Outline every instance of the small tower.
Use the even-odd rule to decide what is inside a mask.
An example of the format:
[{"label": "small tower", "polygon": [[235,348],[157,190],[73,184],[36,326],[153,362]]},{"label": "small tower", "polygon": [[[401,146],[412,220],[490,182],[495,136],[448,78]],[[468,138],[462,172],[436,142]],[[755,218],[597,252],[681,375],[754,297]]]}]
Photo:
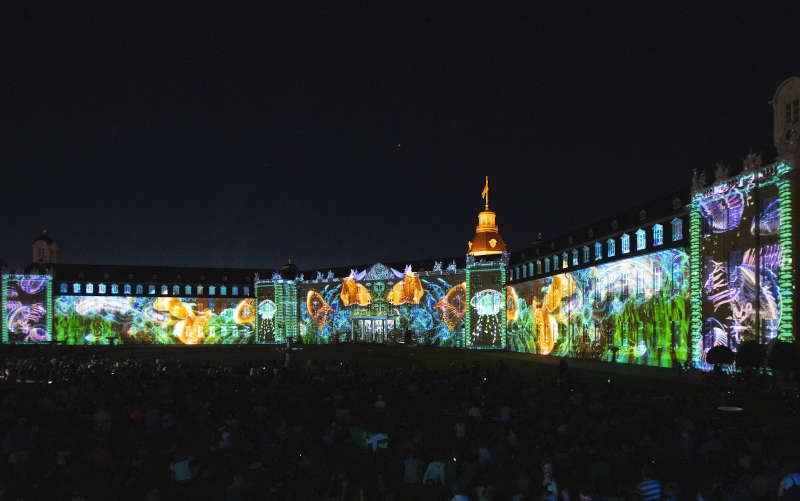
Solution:
[{"label": "small tower", "polygon": [[498,227],[496,224],[496,214],[489,210],[489,206],[488,197],[489,193],[488,176],[486,176],[486,183],[481,195],[485,202],[485,209],[478,214],[478,224],[476,228],[476,232],[471,241],[468,242],[468,255],[475,256],[501,256],[506,249],[505,243],[499,233]]},{"label": "small tower", "polygon": [[796,162],[800,154],[800,77],[795,76],[786,79],[779,85],[770,103],[773,109],[774,117],[774,143],[780,160],[786,160]]},{"label": "small tower", "polygon": [[32,243],[32,263],[37,264],[53,264],[57,263],[58,245],[47,233],[47,229],[43,229],[41,235],[36,238]]}]

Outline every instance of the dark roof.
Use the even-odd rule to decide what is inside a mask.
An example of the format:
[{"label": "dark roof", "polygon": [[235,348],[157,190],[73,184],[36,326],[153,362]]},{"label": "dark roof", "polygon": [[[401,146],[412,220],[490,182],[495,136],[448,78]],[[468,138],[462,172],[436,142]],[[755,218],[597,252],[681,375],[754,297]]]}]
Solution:
[{"label": "dark roof", "polygon": [[53,264],[56,281],[93,281],[179,283],[248,283],[253,281],[255,274],[265,277],[270,277],[275,270],[271,269],[219,268],[182,267],[112,265],[76,264]]},{"label": "dark roof", "polygon": [[[686,192],[680,191],[631,209],[622,213],[604,218],[553,238],[534,241],[530,246],[511,252],[510,262],[515,263],[529,259],[540,255],[544,256],[564,249],[573,248],[584,245],[588,242],[595,242],[609,236],[625,232],[632,229],[646,226],[656,222],[687,214],[689,200],[689,196]],[[678,209],[675,208],[676,198]],[[539,248],[539,254],[535,253]]]}]

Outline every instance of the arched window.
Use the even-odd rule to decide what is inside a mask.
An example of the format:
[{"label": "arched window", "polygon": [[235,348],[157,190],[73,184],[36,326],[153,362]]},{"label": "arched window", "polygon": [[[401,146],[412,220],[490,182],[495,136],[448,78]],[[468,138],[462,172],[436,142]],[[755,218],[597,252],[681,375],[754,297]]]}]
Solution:
[{"label": "arched window", "polygon": [[199,296],[203,295],[203,287],[202,285],[198,285],[196,288],[196,294]]},{"label": "arched window", "polygon": [[562,256],[562,258],[563,268],[567,268],[569,263],[569,257],[567,252],[564,252]]},{"label": "arched window", "polygon": [[102,283],[101,283],[99,284],[98,285],[98,293],[101,294],[106,294],[106,284]]},{"label": "arched window", "polygon": [[596,242],[595,245],[595,260],[600,260],[602,257],[602,245],[600,242]]},{"label": "arched window", "polygon": [[590,250],[588,246],[584,246],[583,249],[583,261],[584,263],[588,263],[590,259]]},{"label": "arched window", "polygon": [[521,267],[522,271],[522,279],[527,278],[527,269],[526,265],[522,265]]},{"label": "arched window", "polygon": [[533,277],[534,275],[534,264],[535,263],[532,262],[528,263],[529,271],[529,277]]},{"label": "arched window", "polygon": [[155,295],[156,293],[156,286],[152,284],[149,284],[148,287],[148,294],[151,295]]},{"label": "arched window", "polygon": [[607,242],[607,257],[614,257],[615,255],[615,243],[614,239],[609,239]]},{"label": "arched window", "polygon": [[185,285],[184,290],[185,295],[187,296],[191,296],[192,294],[192,286],[190,285]]},{"label": "arched window", "polygon": [[250,287],[247,286],[243,287],[243,293],[245,296],[249,296],[250,293],[249,288]]},{"label": "arched window", "polygon": [[630,252],[630,237],[628,234],[625,234],[621,235],[621,250],[622,254],[626,254]]},{"label": "arched window", "polygon": [[682,227],[682,221],[680,218],[676,218],[671,221],[672,231],[672,240],[673,242],[677,241],[682,240],[683,236]]},{"label": "arched window", "polygon": [[574,266],[578,266],[579,264],[578,255],[578,251],[577,249],[573,249],[572,252],[572,265]]},{"label": "arched window", "polygon": [[79,283],[73,283],[73,293],[75,294],[79,294],[81,291],[81,284]]},{"label": "arched window", "polygon": [[93,294],[94,292],[94,287],[92,283],[87,283],[85,288],[86,294]]},{"label": "arched window", "polygon": [[131,294],[131,285],[129,284],[124,284],[123,289],[123,293],[127,295]]},{"label": "arched window", "polygon": [[646,231],[640,228],[636,232],[636,250],[642,250],[646,248]]},{"label": "arched window", "polygon": [[559,256],[557,255],[555,255],[552,257],[553,261],[553,269],[554,271],[559,270]]},{"label": "arched window", "polygon": [[119,288],[118,284],[111,284],[111,294],[118,295],[119,293]]},{"label": "arched window", "polygon": [[223,296],[227,294],[227,289],[225,285],[221,286],[220,287],[220,295],[224,295]]},{"label": "arched window", "polygon": [[514,270],[514,278],[518,280],[520,277],[520,268],[518,265]]},{"label": "arched window", "polygon": [[236,296],[240,295],[239,294],[238,286],[232,286],[232,295]]},{"label": "arched window", "polygon": [[143,295],[143,285],[141,284],[137,284],[135,289],[136,293],[136,295]]},{"label": "arched window", "polygon": [[653,262],[652,269],[653,267],[653,293],[656,295],[661,293],[662,287],[662,280],[663,280],[661,267],[658,262]]},{"label": "arched window", "polygon": [[176,284],[172,286],[172,294],[173,296],[177,296],[180,295],[180,286]]},{"label": "arched window", "polygon": [[663,227],[660,223],[653,226],[653,246],[659,246],[663,244]]},{"label": "arched window", "polygon": [[213,296],[214,295],[216,294],[216,287],[212,285],[208,287],[209,291],[209,295]]},{"label": "arched window", "polygon": [[544,259],[545,269],[545,273],[549,273],[550,271],[550,260],[548,259]]},{"label": "arched window", "polygon": [[68,284],[66,283],[61,283],[60,285],[59,292],[63,294],[69,293],[68,292]]},{"label": "arched window", "polygon": [[166,284],[162,284],[160,287],[160,294],[161,296],[165,296],[169,295],[169,288]]}]

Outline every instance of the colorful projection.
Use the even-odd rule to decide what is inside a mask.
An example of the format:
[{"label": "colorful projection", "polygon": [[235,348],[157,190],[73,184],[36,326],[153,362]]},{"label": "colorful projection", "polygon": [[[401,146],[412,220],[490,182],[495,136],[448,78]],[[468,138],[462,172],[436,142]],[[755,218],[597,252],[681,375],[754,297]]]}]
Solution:
[{"label": "colorful projection", "polygon": [[505,265],[496,261],[486,263],[475,263],[468,265],[466,272],[466,293],[469,298],[469,309],[466,315],[466,331],[468,335],[466,341],[466,346],[472,348],[504,348],[506,344],[506,318],[508,305],[504,287],[505,281]]},{"label": "colorful projection", "polygon": [[611,361],[613,357],[620,362],[669,367],[678,362],[686,362],[689,351],[688,280],[683,280],[688,271],[688,256],[679,248],[662,251],[521,283],[507,287],[506,310],[508,321],[508,348],[515,351]]},{"label": "colorful projection", "polygon": [[47,275],[2,275],[2,338],[4,343],[45,343],[51,341],[52,319],[47,307],[50,303],[52,291],[51,277]]},{"label": "colorful projection", "polygon": [[181,345],[216,344],[241,344],[254,342],[255,302],[252,298],[241,299],[205,298],[82,296],[60,296],[54,301],[56,341],[72,345],[103,344],[172,344]]},{"label": "colorful projection", "polygon": [[744,341],[753,340],[764,343],[776,338],[792,342],[792,256],[791,189],[788,177],[789,168],[785,163],[748,173],[695,194],[692,205],[692,300],[694,312],[692,324],[694,359],[697,365],[705,366],[705,353],[713,346],[724,345],[734,350]]},{"label": "colorful projection", "polygon": [[388,273],[380,279],[364,279],[367,275],[363,272],[354,272],[340,283],[335,281],[315,282],[301,282],[297,284],[298,292],[299,319],[298,326],[300,336],[305,343],[335,343],[353,341],[388,343],[402,343],[407,340],[437,344],[441,346],[459,346],[463,339],[466,296],[463,275],[447,274],[431,277],[421,277],[407,268],[403,273],[392,270],[399,281],[395,281]]}]

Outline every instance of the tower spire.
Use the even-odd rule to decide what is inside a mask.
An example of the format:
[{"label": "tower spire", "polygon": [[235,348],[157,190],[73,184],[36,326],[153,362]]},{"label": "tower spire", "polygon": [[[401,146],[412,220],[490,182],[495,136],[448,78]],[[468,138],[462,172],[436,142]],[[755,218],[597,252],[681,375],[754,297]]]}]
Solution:
[{"label": "tower spire", "polygon": [[485,181],[485,186],[482,192],[481,197],[485,199],[485,210],[488,211],[489,209],[489,197],[488,199],[489,193],[488,176],[486,176]]}]

